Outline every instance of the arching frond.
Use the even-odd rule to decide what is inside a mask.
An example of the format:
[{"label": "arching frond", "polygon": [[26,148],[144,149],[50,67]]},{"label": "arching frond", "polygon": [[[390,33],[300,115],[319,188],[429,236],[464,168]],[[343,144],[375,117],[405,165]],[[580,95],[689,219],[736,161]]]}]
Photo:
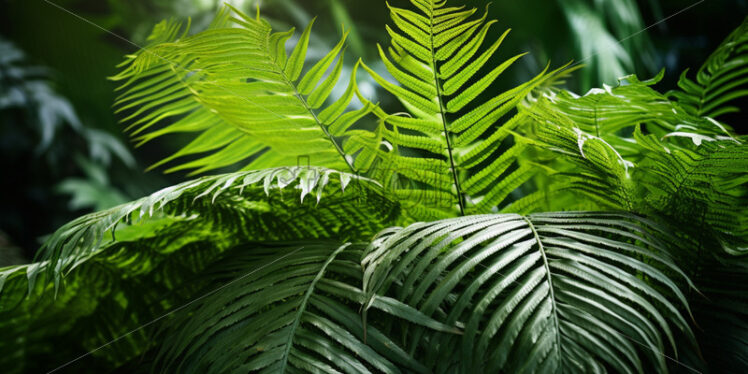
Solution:
[{"label": "arching frond", "polygon": [[[513,143],[511,133],[521,119],[513,114],[517,103],[552,74],[545,74],[545,70],[529,81],[489,99],[482,99],[500,75],[524,54],[518,54],[492,68],[487,63],[495,54],[509,30],[492,42],[487,42],[495,21],[486,21],[487,13],[477,18],[470,18],[477,10],[460,7],[448,7],[445,0],[411,0],[416,11],[389,6],[394,27],[386,27],[393,43],[386,51],[380,46],[380,56],[388,71],[401,84],[395,85],[364,64],[363,66],[382,87],[398,98],[408,112],[408,116],[388,114],[376,107],[373,111],[382,119],[381,136],[393,149],[388,152],[377,150],[377,157],[399,176],[413,182],[399,189],[398,193],[409,196],[419,203],[408,211],[417,217],[429,218],[449,216],[458,207],[460,212],[488,212],[504,201],[508,195],[527,180],[534,172],[526,166],[517,166],[514,162],[524,145]],[[375,167],[376,156],[355,161],[363,168]]]},{"label": "arching frond", "polygon": [[223,8],[207,30],[190,36],[180,23],[165,21],[156,26],[147,47],[128,58],[122,65],[123,71],[111,79],[122,83],[119,89],[122,93],[116,101],[117,111],[129,113],[124,119],[140,144],[161,136],[178,133],[195,134],[194,140],[179,151],[157,165],[187,156],[200,156],[190,161],[183,161],[168,171],[189,169],[199,173],[236,164],[255,169],[298,164],[298,157],[308,157],[317,165],[343,169],[349,168],[351,160],[344,155],[338,139],[329,129],[359,118],[372,109],[368,107],[344,114],[356,88],[353,79],[344,95],[327,106],[328,98],[341,75],[346,34],[330,52],[310,68],[305,69],[305,60],[312,23],[305,29],[291,54],[287,56],[285,43],[294,35],[293,29],[285,32],[274,32],[265,20],[248,16],[235,9]]},{"label": "arching frond", "polygon": [[690,283],[674,263],[667,246],[656,237],[662,234],[646,221],[624,213],[563,212],[529,215],[477,215],[418,224],[384,231],[368,248],[364,258],[364,290],[369,295],[389,295],[448,325],[459,326],[465,331],[460,337],[415,327],[403,328],[399,334],[409,350],[426,357],[422,362],[435,372],[603,372],[611,369],[617,372],[667,372],[667,358],[682,345],[696,344],[685,316],[687,306],[683,288]]},{"label": "arching frond", "polygon": [[722,115],[741,110],[736,106],[729,104],[733,101],[748,95],[748,42],[748,17],[746,17],[740,26],[729,35],[723,42],[707,59],[697,72],[695,81],[688,78],[688,69],[681,74],[678,85],[682,91],[673,90],[669,92],[669,96],[677,100],[680,105],[688,110],[694,115],[715,118]]},{"label": "arching frond", "polygon": [[[32,284],[43,267],[56,274],[55,282],[66,272],[102,249],[116,237],[119,224],[137,224],[145,219],[166,219],[169,230],[199,219],[206,239],[213,238],[226,244],[224,248],[237,244],[237,239],[266,240],[286,240],[304,238],[348,237],[354,239],[365,238],[372,235],[397,216],[398,205],[383,196],[375,181],[326,168],[308,167],[289,167],[225,174],[201,178],[164,189],[144,198],[103,211],[81,217],[63,226],[51,236],[40,250],[40,259],[50,261],[44,265],[28,267],[28,278]],[[0,280],[14,272],[13,267],[0,273]],[[286,187],[294,187],[300,193],[282,193]],[[227,237],[214,238],[219,231]],[[105,234],[112,232],[112,238]]]},{"label": "arching frond", "polygon": [[[383,333],[370,325],[366,330],[357,311],[364,297],[360,289],[361,275],[360,258],[363,246],[329,243],[300,242],[253,248],[239,248],[208,272],[217,285],[227,285],[221,291],[199,300],[169,323],[159,355],[159,371],[193,373],[262,372],[285,373],[309,372],[342,373],[373,373],[428,372],[425,368]],[[398,309],[412,320],[430,320],[417,311],[394,300],[383,301],[377,298],[374,308]]]}]

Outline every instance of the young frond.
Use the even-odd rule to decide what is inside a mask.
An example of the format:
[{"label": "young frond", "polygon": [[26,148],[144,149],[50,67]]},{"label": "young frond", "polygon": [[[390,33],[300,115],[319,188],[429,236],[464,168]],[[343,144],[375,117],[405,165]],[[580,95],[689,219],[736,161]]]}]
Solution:
[{"label": "young frond", "polygon": [[[408,112],[408,116],[389,114],[377,107],[373,111],[382,120],[380,134],[393,148],[390,152],[378,152],[383,163],[396,165],[398,174],[412,182],[401,193],[408,194],[418,203],[422,219],[449,216],[457,209],[462,213],[489,212],[504,201],[508,195],[532,176],[532,169],[515,165],[514,158],[522,149],[522,145],[513,143],[510,132],[520,122],[518,117],[512,117],[516,106],[536,87],[553,75],[542,72],[527,82],[493,97],[487,91],[501,74],[525,54],[518,54],[494,67],[487,64],[495,54],[509,30],[491,43],[488,38],[495,21],[487,21],[487,13],[477,18],[472,17],[477,10],[446,6],[446,1],[424,0],[410,0],[417,11],[388,6],[394,27],[387,26],[387,31],[391,37],[391,46],[385,50],[380,45],[379,54],[388,71],[400,84],[392,83],[364,64],[362,65],[378,84],[399,99]],[[496,126],[503,118],[504,126]]]}]

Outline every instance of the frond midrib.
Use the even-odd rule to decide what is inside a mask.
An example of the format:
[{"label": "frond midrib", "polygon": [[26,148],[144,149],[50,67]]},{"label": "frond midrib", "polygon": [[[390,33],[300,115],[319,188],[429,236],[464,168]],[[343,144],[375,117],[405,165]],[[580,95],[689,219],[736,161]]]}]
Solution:
[{"label": "frond midrib", "polygon": [[549,287],[549,294],[552,306],[552,310],[556,340],[555,349],[560,358],[560,349],[561,345],[560,340],[561,332],[559,323],[558,310],[553,284],[552,275],[544,246],[540,238],[534,225],[528,217],[522,216],[531,230],[538,247],[540,253],[541,253],[545,270],[546,277]]},{"label": "frond midrib", "polygon": [[300,304],[294,317],[292,326],[290,328],[282,356],[280,368],[279,368],[278,372],[285,373],[291,348],[292,348],[296,330],[299,325],[303,315],[305,313],[309,298],[310,298],[315,288],[317,283],[323,276],[325,271],[329,265],[335,258],[338,254],[348,247],[348,243],[340,247],[331,254],[322,266],[310,284]]},{"label": "frond midrib", "polygon": [[433,74],[434,83],[436,90],[440,113],[440,119],[442,123],[450,166],[450,170],[453,178],[461,216],[465,215],[465,208],[457,169],[455,164],[448,125],[446,118],[446,112],[444,108],[443,95],[437,69],[436,56],[434,45],[434,5],[431,0],[429,3],[429,49],[431,56],[431,67]]},{"label": "frond midrib", "polygon": [[292,88],[295,96],[310,114],[315,122],[327,137],[352,173],[357,174],[357,171],[353,165],[346,156],[344,151],[332,135],[321,121],[303,96],[298,90],[298,86],[291,81],[282,67],[278,65],[278,61],[266,53],[270,50],[270,33],[268,33],[265,39],[266,49],[263,50],[267,58],[271,61],[278,71],[279,74],[287,85]]}]

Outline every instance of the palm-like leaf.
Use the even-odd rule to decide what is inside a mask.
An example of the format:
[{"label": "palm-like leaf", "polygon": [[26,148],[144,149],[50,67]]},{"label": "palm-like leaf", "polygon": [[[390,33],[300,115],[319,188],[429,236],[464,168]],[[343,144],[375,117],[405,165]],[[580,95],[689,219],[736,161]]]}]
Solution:
[{"label": "palm-like leaf", "polygon": [[403,329],[400,334],[410,352],[419,352],[427,358],[421,361],[438,372],[551,372],[558,371],[599,372],[610,368],[618,372],[665,371],[667,346],[675,350],[678,337],[686,337],[689,345],[696,342],[682,314],[687,303],[680,287],[689,283],[670,257],[667,247],[653,234],[658,232],[645,221],[626,214],[567,212],[530,215],[478,215],[412,225],[406,228],[387,230],[372,243],[365,256],[364,291],[369,294],[390,295],[449,325],[465,327],[461,337],[420,328]]},{"label": "palm-like leaf", "polygon": [[[385,335],[370,325],[366,331],[357,310],[364,298],[360,289],[361,277],[360,258],[363,246],[305,242],[257,248],[239,248],[223,261],[216,264],[214,272],[207,271],[219,285],[229,284],[219,292],[190,305],[190,310],[171,321],[165,337],[159,360],[163,371],[196,372],[202,373],[253,372],[285,373],[289,372],[362,373],[377,372],[398,373],[402,370],[426,372],[425,368]],[[375,306],[389,311],[393,309],[414,321],[431,321],[417,311],[394,300],[381,298],[375,301]],[[429,326],[439,328],[440,324],[433,322]]]},{"label": "palm-like leaf", "polygon": [[[389,115],[377,107],[373,110],[382,120],[381,137],[391,145],[392,151],[386,152],[377,148],[374,157],[362,157],[356,160],[357,168],[364,169],[375,167],[377,159],[413,184],[396,192],[420,203],[410,211],[414,216],[443,217],[459,206],[460,212],[488,212],[531,176],[533,171],[525,165],[515,169],[514,159],[524,146],[520,144],[512,144],[510,132],[519,123],[520,117],[511,117],[514,108],[534,88],[550,76],[542,73],[525,83],[482,102],[475,100],[490,87],[502,73],[524,54],[516,55],[492,69],[485,68],[508,32],[482,50],[495,21],[486,21],[486,16],[476,19],[469,19],[477,10],[465,10],[461,7],[446,7],[446,0],[411,0],[418,12],[389,6],[391,17],[398,30],[386,27],[393,41],[387,53],[379,46],[380,55],[390,73],[401,85],[395,85],[363,64],[366,69],[380,85],[398,98],[411,116]],[[473,206],[466,210],[467,197],[475,199]],[[503,117],[509,117],[501,128],[496,125]],[[497,152],[503,143],[506,148],[500,156]]]},{"label": "palm-like leaf", "polygon": [[[224,8],[206,31],[189,36],[177,22],[163,22],[154,29],[150,46],[125,60],[123,71],[112,79],[123,82],[117,104],[118,111],[131,111],[124,121],[140,135],[137,139],[141,144],[163,135],[186,132],[197,135],[195,140],[161,163],[185,156],[200,155],[196,160],[185,162],[169,170],[192,169],[197,173],[241,163],[249,169],[296,165],[299,157],[309,156],[315,165],[348,169],[351,161],[344,155],[338,140],[328,128],[342,129],[371,110],[369,106],[343,115],[354,93],[356,83],[352,81],[344,95],[321,111],[342,72],[345,35],[331,51],[302,75],[312,22],[304,31],[290,56],[286,55],[285,43],[293,34],[293,29],[286,32],[273,32],[269,24],[258,16],[254,19],[234,9]],[[160,129],[152,129],[158,123],[165,124]],[[326,74],[336,59],[335,66]]]},{"label": "palm-like leaf", "polygon": [[688,69],[682,73],[678,84],[682,91],[672,91],[668,94],[677,100],[680,105],[695,115],[715,118],[723,114],[740,111],[738,107],[728,104],[735,100],[748,95],[748,16],[738,28],[731,33],[723,42],[707,59],[697,72],[695,82],[687,77]]}]

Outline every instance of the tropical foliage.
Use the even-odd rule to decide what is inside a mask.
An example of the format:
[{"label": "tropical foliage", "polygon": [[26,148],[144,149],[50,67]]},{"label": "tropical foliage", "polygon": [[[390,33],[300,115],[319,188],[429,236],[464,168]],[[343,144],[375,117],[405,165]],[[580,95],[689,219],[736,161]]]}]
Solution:
[{"label": "tropical foliage", "polygon": [[[644,81],[629,75],[618,84],[579,95],[559,87],[575,67],[546,68],[522,85],[496,93],[496,81],[522,54],[494,64],[505,33],[492,39],[494,21],[443,0],[412,0],[407,8],[389,6],[391,44],[377,49],[390,78],[359,59],[348,81],[341,80],[347,31],[330,51],[312,62],[306,58],[312,23],[296,39],[294,30],[276,31],[258,13],[251,16],[229,7],[220,11],[208,29],[191,35],[187,25],[168,20],[156,25],[146,48],[126,58],[114,80],[121,83],[116,107],[137,143],[186,132],[193,140],[161,163],[197,174],[234,167],[234,171],[199,178],[70,222],[49,237],[34,263],[0,268],[0,363],[18,372],[62,369],[77,364],[95,371],[224,372],[663,372],[748,370],[748,213],[748,141],[721,118],[737,109],[733,101],[748,96],[747,20],[709,57],[693,81],[684,72],[678,90],[662,94],[654,88],[662,75]],[[357,88],[357,73],[367,74],[400,103],[391,107],[373,102]]]}]

